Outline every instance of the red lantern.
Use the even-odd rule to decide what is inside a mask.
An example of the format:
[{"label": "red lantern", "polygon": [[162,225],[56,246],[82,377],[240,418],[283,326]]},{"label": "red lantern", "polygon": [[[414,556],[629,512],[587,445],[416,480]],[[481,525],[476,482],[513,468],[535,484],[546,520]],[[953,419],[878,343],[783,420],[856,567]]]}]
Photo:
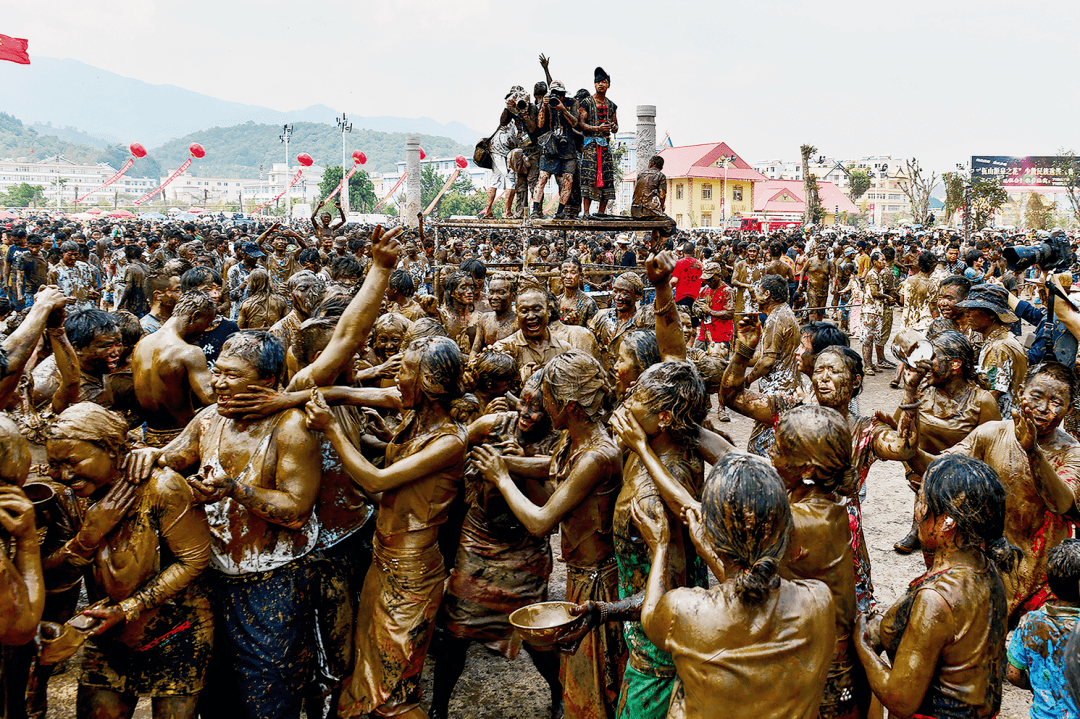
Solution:
[{"label": "red lantern", "polygon": [[142,158],[146,156],[147,152],[144,146],[141,143],[135,142],[130,144],[129,149],[130,153],[136,158]]},{"label": "red lantern", "polygon": [[202,159],[205,155],[205,151],[203,147],[198,143],[191,143],[189,146],[189,151],[191,155],[197,159]]},{"label": "red lantern", "polygon": [[423,160],[426,158],[426,154],[423,148],[421,147],[419,148],[420,154],[420,159]]},{"label": "red lantern", "polygon": [[297,156],[297,160],[303,167],[310,167],[314,161],[312,157],[307,153],[301,153]]},{"label": "red lantern", "polygon": [[353,160],[354,158],[354,163],[362,165],[366,163],[367,159],[366,154],[359,150],[357,150],[352,153]]},{"label": "red lantern", "polygon": [[467,168],[468,162],[466,158],[462,154],[455,157],[455,162],[458,168],[463,169]]}]

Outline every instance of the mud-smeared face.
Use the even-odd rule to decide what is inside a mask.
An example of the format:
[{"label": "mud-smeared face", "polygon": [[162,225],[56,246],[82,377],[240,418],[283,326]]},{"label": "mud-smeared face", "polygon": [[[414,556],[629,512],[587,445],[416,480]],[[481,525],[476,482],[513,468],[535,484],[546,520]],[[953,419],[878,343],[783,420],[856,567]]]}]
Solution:
[{"label": "mud-smeared face", "polygon": [[377,358],[384,362],[399,351],[404,337],[405,331],[403,327],[392,326],[376,330],[373,341],[373,351]]},{"label": "mud-smeared face", "polygon": [[1050,374],[1038,374],[1025,384],[1021,399],[1024,406],[1032,413],[1037,433],[1041,437],[1047,436],[1057,428],[1067,413],[1071,399],[1069,385]]},{"label": "mud-smeared face", "polygon": [[517,311],[519,328],[527,339],[541,339],[545,329],[548,325],[550,317],[549,309],[546,296],[539,292],[526,292],[519,295],[517,299]]},{"label": "mud-smeared face", "polygon": [[824,406],[836,408],[846,407],[851,400],[857,383],[861,383],[861,378],[854,377],[846,362],[836,353],[823,353],[817,357],[811,378],[814,391],[819,403]]},{"label": "mud-smeared face", "polygon": [[94,494],[101,488],[111,486],[117,474],[115,461],[105,450],[93,443],[81,440],[59,438],[47,440],[46,445],[47,456],[55,474],[61,482],[70,487],[75,494],[81,497],[88,497]]},{"label": "mud-smeared face", "polygon": [[947,285],[940,289],[938,301],[938,308],[941,315],[947,319],[957,321],[962,312],[955,309],[956,303],[960,301],[961,288],[957,285]]},{"label": "mud-smeared face", "polygon": [[510,290],[509,285],[506,280],[500,279],[493,279],[489,285],[489,291],[488,298],[490,306],[495,313],[500,314],[506,311],[510,305]]}]

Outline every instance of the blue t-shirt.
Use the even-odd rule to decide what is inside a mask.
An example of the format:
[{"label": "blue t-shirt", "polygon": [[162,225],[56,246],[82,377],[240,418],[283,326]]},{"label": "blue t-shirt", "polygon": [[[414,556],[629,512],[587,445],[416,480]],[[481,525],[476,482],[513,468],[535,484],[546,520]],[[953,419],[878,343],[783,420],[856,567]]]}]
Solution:
[{"label": "blue t-shirt", "polygon": [[1008,660],[1014,667],[1027,670],[1033,694],[1033,702],[1030,716],[1034,719],[1080,719],[1080,714],[1068,688],[1068,684],[1064,676],[1064,652],[1067,641],[1080,612],[1080,608],[1051,605],[1046,605],[1040,609],[1031,611],[1024,616],[1011,638],[1008,650]]}]

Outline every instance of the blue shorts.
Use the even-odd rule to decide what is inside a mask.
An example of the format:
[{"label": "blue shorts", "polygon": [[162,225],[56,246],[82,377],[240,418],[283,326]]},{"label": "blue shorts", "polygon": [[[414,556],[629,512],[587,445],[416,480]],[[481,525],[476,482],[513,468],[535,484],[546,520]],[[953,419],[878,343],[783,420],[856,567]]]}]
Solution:
[{"label": "blue shorts", "polygon": [[540,171],[549,173],[556,176],[574,174],[576,170],[576,158],[560,158],[556,156],[542,155],[540,163]]}]

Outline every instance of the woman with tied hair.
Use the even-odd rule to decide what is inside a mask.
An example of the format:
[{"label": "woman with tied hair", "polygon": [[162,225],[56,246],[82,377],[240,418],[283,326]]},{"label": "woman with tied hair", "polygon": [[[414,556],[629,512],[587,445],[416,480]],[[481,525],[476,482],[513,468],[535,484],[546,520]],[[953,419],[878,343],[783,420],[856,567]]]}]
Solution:
[{"label": "woman with tied hair", "polygon": [[[1001,419],[995,398],[985,387],[977,372],[974,349],[966,337],[958,331],[945,331],[930,337],[929,342],[933,349],[933,356],[925,366],[926,381],[919,394],[919,446],[923,451],[936,455],[962,441],[976,426]],[[920,548],[917,523],[914,518],[909,534],[893,545],[896,551],[906,554]],[[922,477],[905,463],[909,485],[916,494]],[[899,419],[899,409],[894,422]]]},{"label": "woman with tied hair", "polygon": [[413,341],[403,354],[397,380],[405,415],[386,451],[385,468],[379,469],[369,462],[351,442],[317,390],[307,406],[308,426],[326,434],[352,479],[366,491],[379,497],[372,561],[360,596],[355,635],[355,669],[346,682],[338,709],[341,716],[365,715],[423,717],[419,704],[421,672],[433,631],[447,573],[439,544],[440,526],[447,521],[450,506],[460,492],[468,434],[462,420],[475,409],[463,396],[462,381],[463,357],[456,343],[445,337],[431,337]]},{"label": "woman with tied hair", "polygon": [[[907,593],[874,623],[860,615],[855,632],[856,647],[873,691],[892,715],[937,718],[982,719],[995,716],[1000,709],[1008,612],[1005,587],[1000,572],[1012,571],[1018,551],[1003,538],[1006,519],[1006,491],[993,468],[973,457],[954,455],[935,460],[925,471],[916,508],[920,542],[934,555],[930,571],[910,583]],[[887,664],[878,654],[883,648],[890,660]]]},{"label": "woman with tied hair", "polygon": [[202,508],[194,504],[191,490],[181,475],[168,468],[155,468],[146,483],[137,486],[124,479],[127,424],[121,416],[93,403],[78,403],[63,411],[51,427],[46,446],[49,462],[59,472],[59,480],[90,504],[75,529],[74,537],[47,561],[58,579],[66,571],[68,585],[84,574],[93,606],[84,613],[100,620],[85,648],[77,702],[77,716],[122,719],[131,717],[140,696],[152,696],[154,717],[192,717],[209,661],[213,635],[213,616],[209,600],[196,579],[210,559],[210,531]]},{"label": "woman with tied hair", "polygon": [[[665,511],[664,493],[658,489],[641,454],[652,453],[652,459],[667,468],[667,480],[682,501],[697,506],[701,495],[702,461],[696,450],[700,424],[705,419],[707,397],[704,384],[693,365],[685,362],[666,362],[649,367],[639,378],[613,418],[613,424],[628,444],[642,453],[630,452],[623,468],[623,483],[614,508],[613,531],[619,575],[619,601],[578,604],[573,611],[587,614],[586,632],[605,622],[620,623],[629,652],[618,704],[618,716],[636,719],[665,718],[675,681],[675,667],[670,654],[654,645],[643,632],[640,620],[641,606],[650,565],[648,548],[634,519],[634,512],[667,513],[669,522],[677,521],[681,502],[672,502]],[[667,567],[669,587],[708,586],[705,566],[695,552],[685,528],[672,534]]]},{"label": "woman with tied hair", "polygon": [[[566,600],[577,603],[616,601],[618,594],[618,575],[612,530],[613,510],[622,478],[621,453],[604,422],[612,402],[605,371],[598,361],[580,350],[570,350],[553,358],[545,365],[541,387],[544,408],[556,430],[567,430],[549,458],[503,457],[497,450],[483,446],[474,447],[471,455],[486,480],[495,484],[518,520],[535,536],[544,536],[559,525],[563,559],[567,565]],[[562,654],[560,675],[563,686],[566,717],[613,717],[626,653],[618,626],[606,625],[583,636],[574,654]],[[511,474],[538,479],[550,479],[555,488],[550,498],[541,506],[530,500],[511,478]]]},{"label": "woman with tied hair", "polygon": [[285,299],[272,291],[269,273],[260,268],[252,271],[248,278],[249,290],[248,296],[240,306],[237,322],[240,329],[267,330],[285,316],[290,311]]},{"label": "woman with tied hair", "polygon": [[681,685],[674,691],[669,716],[712,717],[722,706],[724,717],[763,719],[813,719],[817,716],[835,647],[835,612],[830,588],[820,581],[782,578],[781,568],[792,527],[791,507],[780,478],[770,465],[758,456],[732,452],[718,460],[704,487],[700,512],[693,508],[685,513],[697,551],[708,558],[720,584],[711,588],[670,588],[667,568],[671,533],[667,513],[633,508],[634,517],[653,555],[640,616],[645,634],[658,648],[672,655]]}]

